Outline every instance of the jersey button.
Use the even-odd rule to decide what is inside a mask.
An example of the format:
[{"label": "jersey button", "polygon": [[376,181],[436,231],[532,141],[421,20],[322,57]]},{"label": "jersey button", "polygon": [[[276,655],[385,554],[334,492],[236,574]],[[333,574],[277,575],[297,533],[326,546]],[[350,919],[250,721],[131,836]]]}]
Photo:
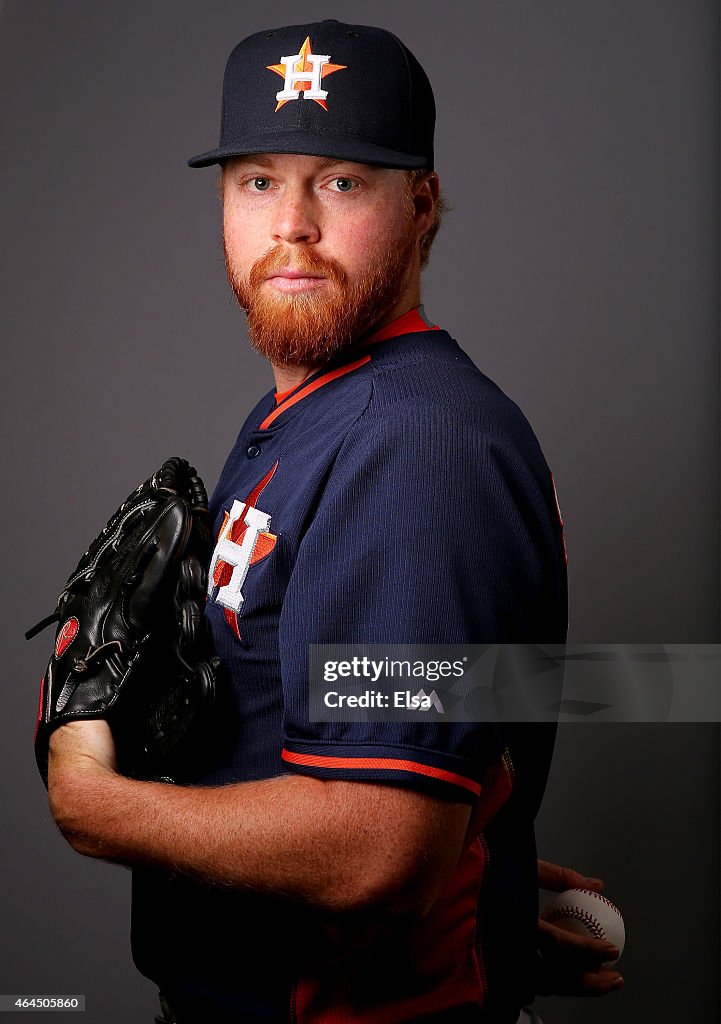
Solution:
[{"label": "jersey button", "polygon": [[256,445],[250,445],[247,449],[246,453],[248,458],[253,459],[257,457],[261,454],[261,448]]}]

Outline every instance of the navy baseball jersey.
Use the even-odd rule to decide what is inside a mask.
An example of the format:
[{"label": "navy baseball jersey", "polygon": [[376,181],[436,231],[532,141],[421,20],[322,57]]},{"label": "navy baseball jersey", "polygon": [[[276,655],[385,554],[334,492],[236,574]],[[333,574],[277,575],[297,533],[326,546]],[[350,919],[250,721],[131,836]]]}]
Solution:
[{"label": "navy baseball jersey", "polygon": [[272,391],[258,403],[241,430],[210,503],[218,538],[209,571],[207,614],[229,676],[212,756],[198,785],[229,784],[292,773],[405,787],[472,805],[470,825],[458,867],[428,915],[413,923],[331,917],[279,898],[213,888],[156,871],[134,871],[132,946],[137,967],[159,984],[183,1018],[246,1021],[387,1024],[415,1021],[514,1021],[520,1005],[533,997],[537,888],[533,822],[546,782],[556,729],[550,725],[501,726],[491,723],[313,722],[308,711],[308,655],[312,644],[349,643],[406,644],[563,643],[567,628],[566,564],[562,528],[551,474],[532,430],[518,407],[472,363],[449,334],[426,323],[421,308],[411,311],[281,396]]}]

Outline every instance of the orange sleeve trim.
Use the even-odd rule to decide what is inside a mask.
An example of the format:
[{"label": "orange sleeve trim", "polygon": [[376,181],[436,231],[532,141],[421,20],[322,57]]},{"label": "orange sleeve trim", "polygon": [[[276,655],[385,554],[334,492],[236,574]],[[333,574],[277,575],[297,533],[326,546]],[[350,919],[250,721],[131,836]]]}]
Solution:
[{"label": "orange sleeve trim", "polygon": [[261,423],[259,429],[263,430],[268,428],[276,418],[299,401],[316,390],[333,380],[360,367],[370,361],[370,355],[366,355],[352,363],[347,364],[325,374],[307,385],[286,401],[280,403]]},{"label": "orange sleeve trim", "polygon": [[479,783],[455,773],[439,768],[408,760],[387,758],[347,757],[302,754],[290,751],[284,748],[281,755],[283,760],[292,763],[312,767],[346,769],[371,769],[408,771],[457,785],[470,791],[476,795],[480,795],[481,787]]}]

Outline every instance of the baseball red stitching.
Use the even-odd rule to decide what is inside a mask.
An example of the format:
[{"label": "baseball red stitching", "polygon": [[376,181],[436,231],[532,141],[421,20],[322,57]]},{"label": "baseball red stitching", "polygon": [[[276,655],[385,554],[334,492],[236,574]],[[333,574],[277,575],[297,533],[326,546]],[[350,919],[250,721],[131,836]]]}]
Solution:
[{"label": "baseball red stitching", "polygon": [[602,939],[606,939],[606,933],[598,920],[585,910],[567,905],[563,905],[553,909],[547,920],[553,921],[559,918],[571,918],[579,920],[586,925],[596,938]]},{"label": "baseball red stitching", "polygon": [[582,891],[587,892],[607,905],[611,909],[617,913],[618,913],[618,908],[610,901],[602,895],[596,892],[589,890],[584,890]]}]

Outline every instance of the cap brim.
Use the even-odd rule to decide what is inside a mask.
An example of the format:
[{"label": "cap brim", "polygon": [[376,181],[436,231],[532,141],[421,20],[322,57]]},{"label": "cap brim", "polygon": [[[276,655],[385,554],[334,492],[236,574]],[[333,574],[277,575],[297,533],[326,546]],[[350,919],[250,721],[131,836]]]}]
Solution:
[{"label": "cap brim", "polygon": [[433,169],[427,158],[397,151],[352,138],[321,135],[306,132],[275,133],[247,138],[235,145],[230,144],[192,157],[187,161],[188,166],[195,168],[218,164],[231,157],[254,154],[277,153],[331,157],[354,162],[400,169]]}]

